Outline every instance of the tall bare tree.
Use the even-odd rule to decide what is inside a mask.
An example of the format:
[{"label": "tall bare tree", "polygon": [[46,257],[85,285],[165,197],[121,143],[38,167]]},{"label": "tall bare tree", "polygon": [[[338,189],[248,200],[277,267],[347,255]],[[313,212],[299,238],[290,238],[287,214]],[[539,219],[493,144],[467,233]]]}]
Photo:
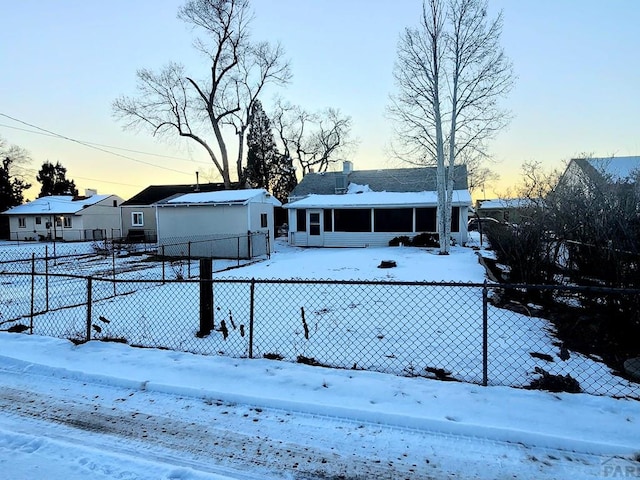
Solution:
[{"label": "tall bare tree", "polygon": [[113,102],[114,115],[123,121],[125,127],[140,127],[149,129],[155,135],[176,135],[190,139],[205,149],[227,188],[231,188],[231,168],[225,127],[235,127],[238,143],[238,154],[235,167],[237,178],[241,177],[245,137],[253,104],[268,83],[281,85],[288,82],[291,76],[289,64],[284,58],[283,48],[265,43],[254,43],[250,40],[249,27],[252,18],[248,0],[188,0],[179,10],[178,17],[204,35],[194,41],[194,46],[209,61],[209,72],[201,79],[186,74],[184,66],[177,63],[169,63],[158,72],[142,69],[137,72],[137,93],[135,97],[121,96]]},{"label": "tall bare tree", "polygon": [[357,142],[351,138],[351,117],[343,115],[338,109],[330,108],[317,112],[310,112],[298,106],[278,99],[271,119],[272,125],[275,130],[284,156],[293,159],[299,166],[303,176],[312,170],[323,172],[327,170],[331,164],[341,160],[355,147]]},{"label": "tall bare tree", "polygon": [[424,0],[419,27],[404,29],[398,45],[398,59],[393,72],[399,92],[392,96],[389,111],[395,123],[397,141],[394,147],[397,153],[407,160],[437,167],[438,210],[438,231],[440,238],[440,254],[448,254],[451,223],[451,207],[454,183],[453,166],[463,158],[474,158],[486,156],[486,142],[509,121],[509,114],[498,105],[499,100],[510,91],[514,80],[511,63],[505,55],[499,43],[502,27],[502,14],[490,21],[487,17],[487,0]]}]

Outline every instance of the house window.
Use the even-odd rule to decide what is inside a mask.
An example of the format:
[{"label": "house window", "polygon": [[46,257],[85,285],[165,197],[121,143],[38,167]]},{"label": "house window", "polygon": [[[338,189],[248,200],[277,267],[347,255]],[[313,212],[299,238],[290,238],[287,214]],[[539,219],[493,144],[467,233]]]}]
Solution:
[{"label": "house window", "polygon": [[374,209],[374,232],[413,232],[413,208],[388,208],[386,209]]},{"label": "house window", "polygon": [[267,228],[268,226],[268,220],[267,213],[261,213],[260,220],[261,224],[261,228]]},{"label": "house window", "polygon": [[117,204],[117,200],[113,200],[113,207],[117,207],[118,206]]},{"label": "house window", "polygon": [[330,209],[326,209],[322,212],[324,212],[324,231],[328,232],[332,232],[333,230],[332,214],[332,210]]},{"label": "house window", "polygon": [[18,217],[18,227],[21,228],[26,228],[26,217]]},{"label": "house window", "polygon": [[306,232],[306,210],[304,209],[299,209],[297,210],[296,211],[296,231],[301,232]]},{"label": "house window", "polygon": [[416,208],[416,232],[436,232],[436,214],[437,212],[435,206],[430,208]]},{"label": "house window", "polygon": [[132,226],[136,227],[140,227],[144,226],[143,213],[144,212],[132,212],[131,217],[131,222]]},{"label": "house window", "polygon": [[334,231],[339,232],[371,232],[371,209],[334,209]]},{"label": "house window", "polygon": [[458,207],[452,207],[451,220],[451,232],[459,232],[460,230],[460,208]]},{"label": "house window", "polygon": [[41,225],[41,217],[35,217],[35,224],[37,225]]},{"label": "house window", "polygon": [[320,213],[316,212],[313,212],[309,214],[309,234],[315,236],[321,235],[320,234]]},{"label": "house window", "polygon": [[64,228],[71,228],[72,226],[72,217],[68,216],[64,216],[63,221],[64,219]]}]

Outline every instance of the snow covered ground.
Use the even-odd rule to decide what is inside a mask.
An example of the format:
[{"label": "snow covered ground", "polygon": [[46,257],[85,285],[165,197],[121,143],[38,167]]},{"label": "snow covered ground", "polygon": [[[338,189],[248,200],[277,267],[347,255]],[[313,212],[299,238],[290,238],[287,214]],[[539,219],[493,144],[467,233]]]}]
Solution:
[{"label": "snow covered ground", "polygon": [[[65,340],[0,332],[0,477],[10,479],[261,479],[476,478],[619,478],[640,476],[640,402],[581,394],[560,394],[412,378],[355,370],[338,370],[264,359],[253,360],[200,355],[155,349],[141,349],[113,343],[93,342],[77,346]],[[471,249],[455,248],[447,258],[416,249],[300,250],[279,242],[271,260],[223,273],[217,277],[432,280],[481,282],[485,277]],[[388,270],[375,268],[381,260],[397,260],[398,268]]]},{"label": "snow covered ground", "polygon": [[0,337],[0,470],[4,479],[251,479],[282,478],[296,479],[435,478],[605,478],[620,469],[640,471],[640,402],[587,395],[559,394],[400,377],[370,372],[329,369],[275,361],[209,357],[169,351],[133,348],[120,344],[96,342],[75,346],[66,340],[2,333]]}]

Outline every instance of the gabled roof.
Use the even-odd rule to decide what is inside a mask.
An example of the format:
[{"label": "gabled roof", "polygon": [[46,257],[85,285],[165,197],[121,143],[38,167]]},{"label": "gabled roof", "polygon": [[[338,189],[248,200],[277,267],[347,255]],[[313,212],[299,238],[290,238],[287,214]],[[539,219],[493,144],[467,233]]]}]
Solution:
[{"label": "gabled roof", "polygon": [[[311,194],[332,195],[337,193],[335,189],[339,186],[345,189],[351,183],[369,187],[371,191],[382,192],[413,192],[436,191],[436,167],[422,167],[418,168],[387,169],[381,170],[356,170],[346,174],[342,172],[311,173],[306,175],[291,193],[290,197],[303,197]],[[466,166],[461,165],[455,167],[454,190],[468,190],[467,171]]]},{"label": "gabled roof", "polygon": [[[409,205],[414,206],[437,206],[437,193],[433,191],[405,192],[374,192],[368,191],[361,193],[350,193],[344,194],[322,195],[313,194],[294,202],[288,203],[284,208],[293,209],[324,208],[359,207],[389,207],[400,206],[405,207]],[[453,193],[453,206],[471,205],[471,197],[467,189],[462,190],[455,190]]]},{"label": "gabled roof", "polygon": [[[207,183],[203,184],[163,185],[153,185],[146,188],[123,203],[122,206],[137,206],[150,205],[176,195],[199,191],[203,192],[220,191],[225,189],[224,183]],[[237,189],[241,186],[236,183],[232,184],[232,189]]]},{"label": "gabled roof", "polygon": [[167,206],[203,204],[227,205],[232,204],[245,205],[252,201],[262,200],[266,203],[271,203],[277,206],[282,204],[264,189],[243,189],[241,190],[227,190],[212,192],[207,192],[189,193],[177,196],[157,203],[158,206]]},{"label": "gabled roof", "polygon": [[640,174],[640,156],[629,156],[625,157],[584,158],[578,159],[572,159],[571,162],[578,166],[588,177],[595,181],[601,181],[601,180],[617,182],[632,180],[632,175],[636,173]]},{"label": "gabled roof", "polygon": [[30,202],[9,209],[2,213],[10,215],[46,215],[75,214],[87,207],[95,204],[110,197],[119,198],[113,195],[104,194],[100,195],[93,195],[89,197],[76,197],[67,195],[51,196],[42,197]]}]

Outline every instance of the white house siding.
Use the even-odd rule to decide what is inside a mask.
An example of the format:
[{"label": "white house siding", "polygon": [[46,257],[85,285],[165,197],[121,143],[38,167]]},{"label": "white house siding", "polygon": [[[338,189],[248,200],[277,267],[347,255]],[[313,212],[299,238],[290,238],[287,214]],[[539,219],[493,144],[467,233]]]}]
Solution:
[{"label": "white house siding", "polygon": [[159,206],[157,213],[158,239],[160,251],[166,255],[175,256],[187,255],[226,258],[246,258],[249,253],[248,239],[246,239],[247,231],[248,205],[179,205],[177,206]]},{"label": "white house siding", "polygon": [[[10,223],[11,239],[18,240],[50,240],[77,241],[84,240],[83,218],[73,214],[66,214],[62,215],[23,215],[11,216],[9,222]],[[64,221],[54,227],[54,222],[56,218],[60,219],[64,217],[71,217],[71,227],[64,228]],[[19,218],[24,218],[25,222],[25,227],[19,227]],[[46,228],[47,222],[51,223],[51,229]],[[40,224],[36,224],[36,218],[40,218]]]},{"label": "white house siding", "polygon": [[[273,246],[275,235],[275,229],[274,208],[272,203],[253,202],[249,204],[249,228],[252,233],[260,233],[264,235],[256,236],[252,245],[252,251],[254,255],[262,255],[273,252]],[[262,227],[261,222],[262,213],[267,215],[267,227]]]},{"label": "white house siding", "polygon": [[[389,241],[395,237],[407,235],[406,236],[412,237],[422,232],[333,232],[324,230],[321,235],[323,247],[373,247],[388,246]],[[299,246],[310,246],[310,237],[308,233],[309,223],[307,218],[307,231],[297,231],[297,209],[289,209],[289,244]],[[452,205],[459,208],[459,221],[460,231],[450,233],[458,244],[465,244],[468,240],[468,233],[466,229],[468,213],[468,207],[465,205]],[[432,204],[424,206],[415,206],[406,208],[433,208]],[[308,210],[323,210],[311,208]]]},{"label": "white house siding", "polygon": [[[104,238],[118,238],[120,235],[120,210],[118,206],[119,202],[113,196],[98,203],[83,209],[79,215],[75,215],[72,221],[74,222],[78,221],[79,225],[73,225],[72,230],[77,230],[81,235],[83,240],[98,240]],[[113,205],[115,200],[116,206]]]}]

